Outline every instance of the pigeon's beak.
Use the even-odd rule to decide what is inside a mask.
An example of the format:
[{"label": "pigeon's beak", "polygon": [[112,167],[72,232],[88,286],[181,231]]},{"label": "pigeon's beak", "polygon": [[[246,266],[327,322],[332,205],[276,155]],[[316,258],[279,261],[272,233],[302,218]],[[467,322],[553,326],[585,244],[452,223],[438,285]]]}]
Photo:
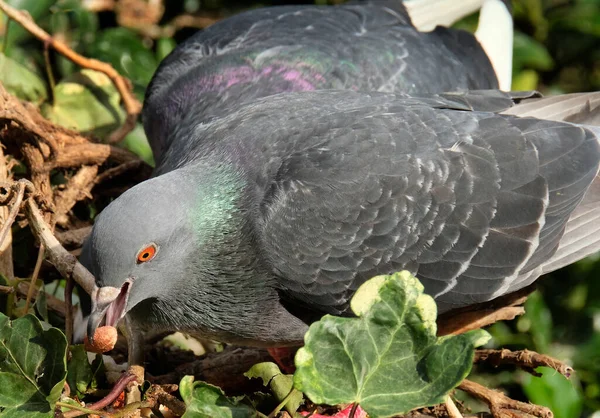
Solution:
[{"label": "pigeon's beak", "polygon": [[88,319],[87,332],[88,339],[92,344],[96,330],[101,324],[104,318],[106,326],[115,326],[124,315],[131,285],[131,281],[127,280],[120,289],[109,286],[100,287],[95,290],[92,295],[92,311]]}]

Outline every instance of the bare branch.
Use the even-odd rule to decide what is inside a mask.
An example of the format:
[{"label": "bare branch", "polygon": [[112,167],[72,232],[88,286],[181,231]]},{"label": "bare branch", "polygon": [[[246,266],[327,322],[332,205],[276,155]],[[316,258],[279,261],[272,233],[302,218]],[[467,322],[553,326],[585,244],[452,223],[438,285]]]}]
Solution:
[{"label": "bare branch", "polygon": [[463,418],[462,414],[460,412],[455,404],[452,400],[450,396],[447,396],[446,400],[445,405],[449,418]]},{"label": "bare branch", "polygon": [[491,364],[496,367],[502,364],[512,364],[520,367],[533,374],[538,375],[538,373],[533,372],[533,369],[540,366],[552,368],[567,378],[570,378],[575,369],[560,361],[549,356],[526,350],[513,351],[506,349],[497,350],[489,349],[483,349],[481,350],[476,350],[475,354],[474,363],[486,362]]},{"label": "bare branch", "polygon": [[36,203],[30,197],[27,201],[25,206],[30,225],[35,235],[45,246],[49,261],[54,265],[64,278],[72,277],[90,296],[97,288],[94,277],[85,267],[78,262],[76,258],[63,247],[52,233],[50,227],[44,219]]},{"label": "bare branch", "polygon": [[[14,274],[12,254],[12,235],[10,230],[12,222],[10,219],[10,209],[7,207],[0,207],[0,228],[6,228],[6,232],[0,233],[0,274],[4,275],[10,282],[14,279]],[[9,167],[1,145],[0,146],[0,183],[7,183],[11,181],[11,175]],[[5,188],[6,193],[10,191]]]},{"label": "bare branch", "polygon": [[[66,317],[66,310],[65,303],[61,300],[49,294],[46,294],[46,303],[49,309],[55,312],[62,317]],[[26,297],[30,292],[30,283],[26,281],[21,281],[17,286],[17,291],[20,297]],[[39,291],[34,285],[31,293],[32,299],[36,299],[38,297]]]},{"label": "bare branch", "polygon": [[15,220],[20,210],[21,205],[24,197],[26,186],[27,188],[27,183],[31,184],[26,180],[21,180],[8,187],[5,187],[8,195],[4,196],[2,200],[6,199],[10,199],[11,195],[10,191],[12,191],[14,196],[11,208],[7,217],[2,226],[0,233],[0,247],[8,235],[11,227]]},{"label": "bare branch", "polygon": [[55,205],[55,214],[54,220],[57,225],[64,227],[68,224],[69,220],[68,214],[75,204],[80,200],[91,197],[91,190],[95,184],[95,180],[98,172],[98,166],[82,166],[75,175],[72,176],[68,181],[65,188],[55,193],[54,201]]},{"label": "bare branch", "polygon": [[532,285],[512,293],[490,301],[446,312],[438,316],[437,320],[438,332],[438,336],[461,334],[472,330],[481,328],[502,320],[511,320],[525,312],[521,306],[526,300],[528,295],[535,290],[536,284]]},{"label": "bare branch", "polygon": [[543,418],[553,418],[553,413],[546,407],[536,405],[513,400],[509,398],[501,392],[487,388],[477,383],[465,379],[457,388],[481,400],[487,404],[493,416],[496,418],[512,416],[511,411],[517,411]]}]

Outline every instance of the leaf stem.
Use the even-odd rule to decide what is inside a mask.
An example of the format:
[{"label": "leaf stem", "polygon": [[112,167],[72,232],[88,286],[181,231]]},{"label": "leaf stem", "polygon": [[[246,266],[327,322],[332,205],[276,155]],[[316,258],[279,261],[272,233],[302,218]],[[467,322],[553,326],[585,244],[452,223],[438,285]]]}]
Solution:
[{"label": "leaf stem", "polygon": [[64,292],[64,298],[66,311],[65,320],[65,332],[67,339],[68,344],[71,345],[73,338],[73,313],[72,296],[73,292],[74,284],[72,277],[67,277]]},{"label": "leaf stem", "polygon": [[52,68],[50,60],[50,56],[49,51],[50,45],[48,41],[44,41],[44,45],[43,52],[45,63],[45,67],[48,79],[53,100],[54,100],[54,93],[56,85],[55,79]]},{"label": "leaf stem", "polygon": [[0,51],[0,53],[5,53],[8,47],[8,37],[10,24],[12,20],[7,14],[7,20],[5,30],[3,36],[2,48]]},{"label": "leaf stem", "polygon": [[25,315],[29,308],[33,295],[35,287],[36,282],[44,259],[45,253],[45,248],[43,243],[41,243],[39,248],[36,262],[32,276],[30,280],[30,286],[26,297],[25,310]]},{"label": "leaf stem", "polygon": [[285,397],[267,417],[268,418],[274,418],[284,407],[291,397],[294,392],[294,388],[292,387],[290,391]]},{"label": "leaf stem", "polygon": [[[97,414],[101,411],[91,409],[81,406],[59,401],[54,404],[58,407],[67,408],[86,414]],[[103,417],[104,416],[112,416],[113,415],[105,412],[102,412]]]},{"label": "leaf stem", "polygon": [[358,407],[358,403],[353,403],[349,416],[349,418],[355,418],[355,414]]}]

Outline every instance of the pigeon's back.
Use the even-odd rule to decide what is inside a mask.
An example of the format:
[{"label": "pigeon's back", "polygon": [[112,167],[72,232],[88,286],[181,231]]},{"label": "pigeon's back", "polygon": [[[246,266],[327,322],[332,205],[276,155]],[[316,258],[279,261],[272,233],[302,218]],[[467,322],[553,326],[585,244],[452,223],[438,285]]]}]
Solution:
[{"label": "pigeon's back", "polygon": [[147,91],[144,113],[144,126],[158,163],[172,141],[186,141],[177,133],[183,116],[194,111],[194,124],[205,123],[257,98],[284,92],[329,89],[393,92],[422,93],[456,90],[497,88],[496,76],[488,58],[475,38],[467,32],[438,27],[434,32],[422,33],[413,28],[402,2],[359,3],[332,7],[302,6],[287,6],[253,10],[222,21],[195,35],[179,46],[163,61]]},{"label": "pigeon's back", "polygon": [[231,165],[248,177],[260,213],[254,214],[262,255],[278,279],[285,299],[307,311],[343,313],[357,286],[373,276],[406,269],[417,275],[442,310],[483,302],[527,286],[541,275],[600,250],[600,180],[597,176],[600,159],[600,127],[561,122],[586,114],[592,122],[600,112],[600,93],[536,100],[532,110],[525,103],[508,110],[519,116],[534,115],[554,120],[496,114],[513,105],[513,97],[495,91],[440,95],[418,98],[334,91],[283,94],[262,99],[190,132],[190,137],[200,140],[183,156],[167,155],[176,164],[194,164],[196,160],[209,159],[213,165]]}]

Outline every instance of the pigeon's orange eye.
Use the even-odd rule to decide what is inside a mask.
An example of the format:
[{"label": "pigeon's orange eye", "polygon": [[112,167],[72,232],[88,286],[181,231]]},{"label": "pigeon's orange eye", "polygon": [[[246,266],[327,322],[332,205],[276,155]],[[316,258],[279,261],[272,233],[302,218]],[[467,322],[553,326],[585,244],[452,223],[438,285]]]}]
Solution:
[{"label": "pigeon's orange eye", "polygon": [[157,248],[156,244],[151,244],[141,249],[137,256],[137,263],[143,263],[152,260],[155,256],[157,252]]}]

